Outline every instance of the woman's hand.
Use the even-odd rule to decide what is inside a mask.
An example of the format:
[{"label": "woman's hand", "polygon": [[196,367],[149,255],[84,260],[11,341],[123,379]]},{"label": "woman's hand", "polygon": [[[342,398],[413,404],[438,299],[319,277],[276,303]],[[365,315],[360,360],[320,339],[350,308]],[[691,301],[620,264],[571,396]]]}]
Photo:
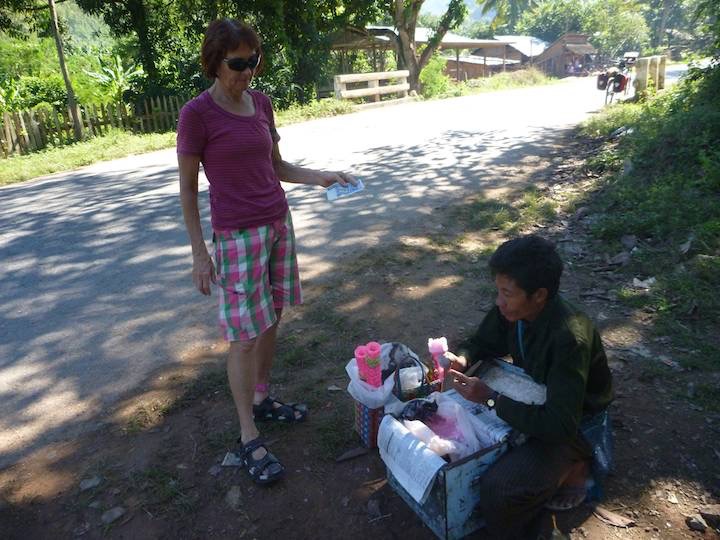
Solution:
[{"label": "woman's hand", "polygon": [[457,371],[451,369],[446,376],[452,377],[453,388],[467,400],[478,403],[484,403],[489,399],[492,394],[493,390],[477,377],[469,377]]},{"label": "woman's hand", "polygon": [[204,295],[211,295],[210,283],[216,283],[216,276],[214,264],[210,255],[206,253],[203,255],[193,255],[193,264],[192,275],[194,286]]},{"label": "woman's hand", "polygon": [[336,171],[320,171],[318,175],[319,181],[319,185],[326,188],[336,183],[344,186],[349,184],[356,185],[357,181],[354,176],[347,173]]},{"label": "woman's hand", "polygon": [[448,351],[443,355],[450,360],[450,369],[460,372],[464,372],[467,368],[467,359],[463,356],[456,356],[453,352]]}]

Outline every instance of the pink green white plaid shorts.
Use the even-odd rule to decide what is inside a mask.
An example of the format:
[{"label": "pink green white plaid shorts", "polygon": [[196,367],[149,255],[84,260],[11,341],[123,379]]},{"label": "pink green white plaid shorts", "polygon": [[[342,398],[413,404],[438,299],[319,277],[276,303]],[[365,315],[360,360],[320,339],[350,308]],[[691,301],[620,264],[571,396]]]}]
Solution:
[{"label": "pink green white plaid shorts", "polygon": [[302,297],[296,253],[295,239],[291,216],[289,210],[286,216],[271,224],[235,231],[214,231],[219,305],[219,322],[226,341],[248,341],[260,335],[277,321],[275,310],[302,303]]}]

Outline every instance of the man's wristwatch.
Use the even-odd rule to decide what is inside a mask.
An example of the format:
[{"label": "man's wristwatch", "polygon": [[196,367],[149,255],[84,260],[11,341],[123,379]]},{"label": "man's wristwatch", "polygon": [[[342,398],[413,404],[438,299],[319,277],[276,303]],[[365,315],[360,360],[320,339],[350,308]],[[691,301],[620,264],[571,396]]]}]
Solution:
[{"label": "man's wristwatch", "polygon": [[490,409],[494,409],[497,403],[497,401],[500,396],[499,392],[495,391],[493,391],[490,396],[486,401],[485,403],[489,410]]}]

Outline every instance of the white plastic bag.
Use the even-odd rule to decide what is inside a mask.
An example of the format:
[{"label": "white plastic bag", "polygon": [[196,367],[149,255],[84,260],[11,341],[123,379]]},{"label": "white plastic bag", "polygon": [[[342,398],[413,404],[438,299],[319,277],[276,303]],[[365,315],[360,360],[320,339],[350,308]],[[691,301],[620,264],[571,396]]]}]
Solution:
[{"label": "white plastic bag", "polygon": [[346,371],[350,378],[347,390],[354,399],[360,402],[369,408],[373,409],[383,407],[391,396],[394,382],[394,377],[387,377],[382,386],[378,387],[372,387],[364,381],[360,379],[359,370],[355,359],[353,357],[346,366]]},{"label": "white plastic bag", "polygon": [[429,449],[441,456],[450,455],[456,455],[459,449],[458,444],[454,441],[440,437],[432,431],[429,427],[419,420],[409,420],[405,419],[403,422],[404,426],[417,438],[426,444]]},{"label": "white plastic bag", "polygon": [[392,393],[394,382],[394,377],[392,373],[388,373],[389,369],[395,370],[400,366],[406,365],[414,359],[419,362],[417,355],[408,347],[400,343],[390,342],[381,344],[381,368],[386,379],[380,387],[372,387],[360,379],[358,367],[355,358],[351,359],[346,366],[346,371],[351,379],[347,389],[351,396],[356,400],[371,408],[387,407],[389,405],[394,409],[398,408],[400,403]]},{"label": "white plastic bag", "polygon": [[429,427],[438,437],[451,441],[455,446],[455,451],[448,453],[451,461],[461,459],[481,449],[482,445],[472,418],[472,413],[466,409],[455,400],[443,393],[436,392],[428,396],[438,404],[438,410],[431,418],[426,421]]}]

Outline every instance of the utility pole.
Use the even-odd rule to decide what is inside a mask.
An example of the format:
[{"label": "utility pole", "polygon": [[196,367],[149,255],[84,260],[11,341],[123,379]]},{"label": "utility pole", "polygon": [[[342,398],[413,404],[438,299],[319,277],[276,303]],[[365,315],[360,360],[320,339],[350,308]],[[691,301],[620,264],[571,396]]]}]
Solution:
[{"label": "utility pole", "polygon": [[63,47],[59,28],[55,0],[48,0],[48,4],[50,9],[52,30],[54,35],[58,54],[60,67],[66,87],[68,105],[72,117],[74,134],[77,141],[82,140],[82,125],[78,115],[77,106],[74,93],[65,62]]}]

